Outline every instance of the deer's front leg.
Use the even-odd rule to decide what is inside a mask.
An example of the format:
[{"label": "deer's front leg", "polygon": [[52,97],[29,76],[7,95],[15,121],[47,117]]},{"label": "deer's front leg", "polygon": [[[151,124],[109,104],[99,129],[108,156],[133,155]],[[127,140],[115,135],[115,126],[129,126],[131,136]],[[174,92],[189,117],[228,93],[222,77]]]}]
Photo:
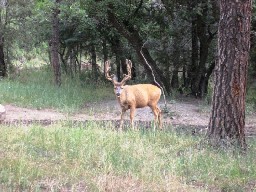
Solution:
[{"label": "deer's front leg", "polygon": [[121,113],[120,125],[119,129],[122,130],[123,126],[123,118],[126,111],[125,107],[124,109],[123,107]]}]

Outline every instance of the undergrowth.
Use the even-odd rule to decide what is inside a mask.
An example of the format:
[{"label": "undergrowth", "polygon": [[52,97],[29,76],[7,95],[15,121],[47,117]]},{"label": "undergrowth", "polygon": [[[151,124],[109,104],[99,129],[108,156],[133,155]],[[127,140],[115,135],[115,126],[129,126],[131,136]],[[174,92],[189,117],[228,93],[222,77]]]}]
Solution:
[{"label": "undergrowth", "polygon": [[59,122],[61,123],[45,127],[39,125],[21,126],[17,127],[0,125],[0,188],[10,191],[95,191],[207,191],[211,190],[224,191],[247,191],[255,189],[256,183],[256,143],[255,139],[248,140],[249,149],[245,155],[232,150],[213,149],[204,144],[200,136],[193,136],[180,132],[176,132],[172,127],[165,127],[165,131],[157,131],[147,130],[117,132],[111,123],[102,123],[88,122],[84,124]]}]

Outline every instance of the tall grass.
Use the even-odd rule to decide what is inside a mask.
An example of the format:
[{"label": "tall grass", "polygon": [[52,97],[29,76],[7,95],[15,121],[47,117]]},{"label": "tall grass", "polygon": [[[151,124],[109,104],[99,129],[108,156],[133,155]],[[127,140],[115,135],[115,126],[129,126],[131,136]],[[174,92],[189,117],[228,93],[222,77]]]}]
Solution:
[{"label": "tall grass", "polygon": [[176,132],[167,126],[165,131],[159,131],[153,132],[149,130],[116,132],[111,124],[103,124],[91,122],[84,124],[63,123],[47,127],[43,127],[39,125],[18,128],[14,127],[0,126],[0,188],[9,191],[63,191],[67,190],[74,191],[186,191],[243,191],[256,189],[256,139],[248,141],[250,150],[244,155],[232,151],[214,150],[201,143],[202,138]]},{"label": "tall grass", "polygon": [[16,105],[28,107],[41,109],[42,108],[53,108],[63,112],[72,112],[77,110],[87,102],[95,102],[113,97],[112,89],[108,86],[104,85],[100,85],[96,86],[91,84],[84,84],[78,79],[72,79],[63,75],[62,79],[62,83],[61,87],[55,86],[53,82],[52,73],[46,68],[40,69],[42,70],[23,69],[22,73],[17,77],[14,80],[10,79],[5,79],[0,81],[0,99],[1,103],[15,103]]}]

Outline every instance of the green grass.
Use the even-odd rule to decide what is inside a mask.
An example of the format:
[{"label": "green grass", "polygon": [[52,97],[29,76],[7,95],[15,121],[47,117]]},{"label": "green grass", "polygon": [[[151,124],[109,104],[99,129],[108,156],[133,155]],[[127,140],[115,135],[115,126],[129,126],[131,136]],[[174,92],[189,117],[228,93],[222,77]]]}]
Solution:
[{"label": "green grass", "polygon": [[87,103],[100,101],[105,99],[114,98],[113,92],[111,86],[102,85],[96,86],[89,83],[83,83],[78,79],[73,78],[73,79],[63,76],[62,79],[62,83],[61,87],[55,86],[53,82],[52,73],[46,69],[36,70],[28,69],[24,69],[20,75],[13,80],[9,79],[5,79],[0,81],[0,98],[1,104],[12,103],[20,106],[40,109],[45,108],[51,108],[56,109],[62,112],[73,112],[78,110]]},{"label": "green grass", "polygon": [[[28,126],[22,125],[0,125],[0,191],[126,191],[254,191],[256,187],[256,138],[247,139],[248,147],[247,154],[242,154],[237,150],[212,149],[203,142],[203,138],[184,133],[181,127],[176,130],[167,126],[165,131],[156,131],[148,130],[117,132],[111,123],[101,123],[89,122],[85,124],[74,124],[70,122],[60,122],[57,124],[45,127],[34,124]],[[20,106],[40,109],[45,108],[52,108],[62,112],[76,112],[87,103],[100,101],[114,97],[112,86],[99,85],[95,86],[89,83],[82,82],[78,79],[62,76],[62,87],[56,87],[53,83],[52,73],[46,67],[39,70],[25,68],[20,75],[14,78],[0,80],[0,98],[1,104],[14,104]]]},{"label": "green grass", "polygon": [[214,150],[201,142],[202,138],[179,133],[167,126],[169,130],[152,132],[151,130],[116,132],[111,124],[103,124],[91,122],[84,124],[76,124],[61,122],[59,124],[43,127],[39,125],[21,126],[17,127],[0,125],[0,187],[5,191],[61,191],[66,190],[81,191],[85,189],[89,191],[126,191],[130,190],[141,191],[207,191],[212,190],[235,191],[245,191],[256,186],[256,139],[248,140],[249,148],[246,155],[232,151]]}]

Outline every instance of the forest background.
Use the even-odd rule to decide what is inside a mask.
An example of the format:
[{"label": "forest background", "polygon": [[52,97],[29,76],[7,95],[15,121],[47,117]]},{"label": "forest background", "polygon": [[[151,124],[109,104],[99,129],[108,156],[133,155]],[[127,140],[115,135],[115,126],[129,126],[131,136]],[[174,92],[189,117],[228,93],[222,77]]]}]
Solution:
[{"label": "forest background", "polygon": [[[106,100],[112,96],[112,86],[104,77],[104,62],[111,59],[112,71],[120,81],[126,72],[125,59],[131,59],[133,64],[131,84],[154,82],[152,70],[157,81],[162,85],[169,100],[177,100],[182,96],[190,96],[211,105],[213,86],[212,75],[216,64],[219,15],[218,1],[199,0],[195,1],[185,0],[180,1],[134,0],[123,1],[111,0],[104,1],[100,0],[75,1],[57,0],[1,0],[0,9],[0,65],[1,87],[0,98],[2,103],[14,103],[19,106],[41,109],[46,108],[56,109],[62,112],[74,113],[91,102]],[[159,191],[168,190],[222,190],[227,191],[238,190],[254,190],[256,185],[255,164],[255,137],[248,139],[248,152],[245,157],[236,147],[230,149],[224,148],[212,149],[199,137],[182,133],[181,128],[175,129],[168,127],[167,132],[154,132],[142,129],[139,134],[128,131],[119,135],[113,131],[113,125],[99,124],[92,122],[86,125],[72,125],[68,122],[63,122],[48,129],[34,124],[29,127],[19,125],[21,129],[12,129],[8,126],[1,125],[2,149],[0,150],[1,164],[0,189],[21,191],[28,190],[99,190],[103,191],[128,189],[141,191],[146,190]],[[256,105],[255,30],[256,26],[255,9],[252,9],[250,62],[247,85],[247,114],[254,114]],[[256,6],[253,0],[253,8]]]}]

